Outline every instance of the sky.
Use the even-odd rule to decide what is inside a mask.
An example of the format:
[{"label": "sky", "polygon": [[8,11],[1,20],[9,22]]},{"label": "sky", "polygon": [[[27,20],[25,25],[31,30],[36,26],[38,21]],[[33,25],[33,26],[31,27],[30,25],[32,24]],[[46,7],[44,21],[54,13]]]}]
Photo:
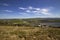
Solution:
[{"label": "sky", "polygon": [[60,0],[0,0],[0,19],[4,19],[17,18],[60,18]]}]

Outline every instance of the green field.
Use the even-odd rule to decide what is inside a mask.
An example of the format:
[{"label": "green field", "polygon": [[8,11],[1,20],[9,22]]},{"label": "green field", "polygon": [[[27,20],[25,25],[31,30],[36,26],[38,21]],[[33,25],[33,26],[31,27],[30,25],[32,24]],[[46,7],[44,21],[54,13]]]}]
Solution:
[{"label": "green field", "polygon": [[46,28],[34,27],[30,27],[18,26],[0,26],[0,40],[60,40],[60,28]]}]

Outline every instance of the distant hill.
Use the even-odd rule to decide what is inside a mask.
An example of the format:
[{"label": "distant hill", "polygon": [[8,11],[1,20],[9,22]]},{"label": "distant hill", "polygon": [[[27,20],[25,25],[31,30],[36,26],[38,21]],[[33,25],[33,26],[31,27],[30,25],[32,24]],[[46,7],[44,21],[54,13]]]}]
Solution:
[{"label": "distant hill", "polygon": [[22,25],[27,26],[36,26],[40,24],[41,23],[51,23],[55,22],[56,23],[60,23],[60,18],[29,18],[27,19],[0,19],[0,25],[12,25],[16,24],[20,25],[24,26]]}]

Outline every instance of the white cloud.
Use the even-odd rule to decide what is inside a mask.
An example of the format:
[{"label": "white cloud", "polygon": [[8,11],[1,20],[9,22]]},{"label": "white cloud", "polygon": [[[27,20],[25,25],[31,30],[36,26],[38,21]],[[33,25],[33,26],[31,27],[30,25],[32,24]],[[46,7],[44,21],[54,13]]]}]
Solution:
[{"label": "white cloud", "polygon": [[37,13],[39,11],[32,11],[33,13]]},{"label": "white cloud", "polygon": [[37,11],[41,9],[39,8],[35,8],[30,6],[26,8],[22,7],[18,7],[19,9],[24,10],[37,10]]},{"label": "white cloud", "polygon": [[41,9],[41,11],[46,13],[50,10],[47,9]]},{"label": "white cloud", "polygon": [[1,6],[10,6],[6,3],[0,3]]},{"label": "white cloud", "polygon": [[32,12],[30,10],[26,10],[27,14],[28,13]]},{"label": "white cloud", "polygon": [[25,11],[24,12],[28,13],[32,13],[39,14],[50,15],[51,13],[50,12],[50,8],[35,8],[30,6],[26,8],[20,7],[18,8]]},{"label": "white cloud", "polygon": [[3,11],[8,12],[12,12],[14,11],[8,10],[4,10]]},{"label": "white cloud", "polygon": [[6,3],[2,4],[5,6],[8,6],[8,4]]},{"label": "white cloud", "polygon": [[30,6],[27,8],[32,10],[33,8]]},{"label": "white cloud", "polygon": [[41,12],[42,14],[49,15],[49,13],[43,12]]},{"label": "white cloud", "polygon": [[34,10],[39,11],[41,9],[39,8],[35,8],[31,6],[30,6],[27,8],[25,9]]},{"label": "white cloud", "polygon": [[26,10],[26,8],[20,7],[19,8],[19,9],[24,10]]},{"label": "white cloud", "polygon": [[35,10],[40,11],[40,8],[34,8]]},{"label": "white cloud", "polygon": [[48,14],[49,15],[50,14],[48,9],[41,9],[41,13],[47,15]]}]

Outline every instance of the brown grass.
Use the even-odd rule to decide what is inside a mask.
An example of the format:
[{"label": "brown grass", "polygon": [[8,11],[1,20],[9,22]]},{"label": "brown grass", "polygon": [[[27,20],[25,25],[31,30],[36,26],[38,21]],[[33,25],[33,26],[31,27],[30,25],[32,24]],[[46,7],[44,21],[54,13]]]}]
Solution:
[{"label": "brown grass", "polygon": [[12,26],[0,26],[0,40],[59,40],[60,38],[60,28],[46,28],[34,27],[24,27]]}]

